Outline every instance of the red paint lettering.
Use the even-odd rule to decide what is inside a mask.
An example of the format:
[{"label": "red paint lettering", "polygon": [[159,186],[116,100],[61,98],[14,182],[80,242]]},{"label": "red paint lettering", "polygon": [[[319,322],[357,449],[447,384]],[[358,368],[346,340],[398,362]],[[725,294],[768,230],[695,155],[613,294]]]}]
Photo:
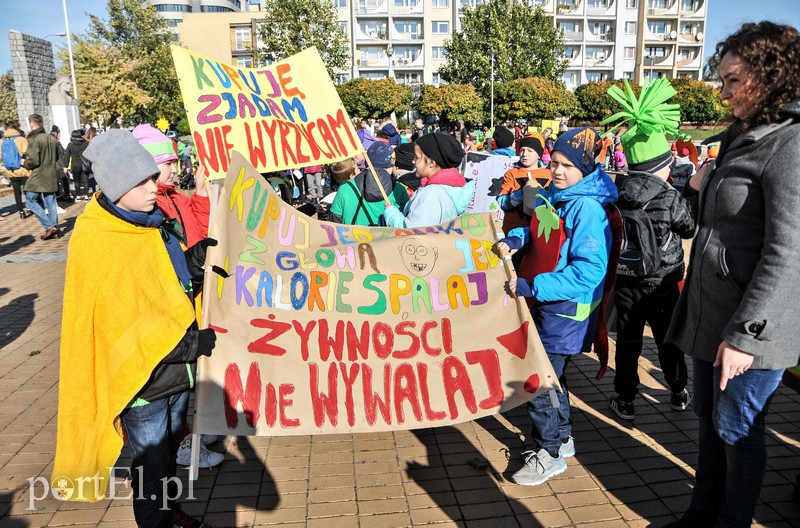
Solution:
[{"label": "red paint lettering", "polygon": [[355,326],[349,320],[346,324],[346,338],[348,353],[348,361],[357,361],[359,357],[364,360],[368,359],[369,344],[370,340],[369,325],[367,321],[363,321],[361,325],[360,334],[357,336]]},{"label": "red paint lettering", "polygon": [[482,350],[466,352],[465,356],[468,363],[471,365],[479,364],[483,372],[490,395],[479,403],[480,409],[492,409],[499,406],[503,402],[504,396],[501,379],[500,365],[497,352],[493,349]]},{"label": "red paint lettering", "polygon": [[372,383],[373,371],[367,364],[363,364],[362,375],[362,380],[364,395],[364,404],[366,419],[369,425],[375,425],[377,417],[377,411],[380,411],[383,421],[387,425],[391,424],[390,407],[389,405],[390,393],[391,367],[387,362],[384,366],[383,391],[383,399],[380,398],[378,394],[373,392],[373,387]]},{"label": "red paint lettering", "polygon": [[237,407],[241,403],[246,422],[251,428],[255,427],[260,415],[259,405],[261,397],[261,378],[258,363],[253,362],[250,366],[246,383],[246,389],[243,385],[239,366],[235,363],[229,363],[225,371],[223,395],[226,423],[228,428],[232,430],[238,427],[238,412]]},{"label": "red paint lettering", "polygon": [[316,363],[309,363],[312,406],[315,425],[321,428],[325,422],[326,415],[331,425],[335,427],[338,422],[338,394],[337,390],[338,382],[338,369],[336,363],[330,363],[328,371],[328,394],[320,392],[319,383],[319,368]]},{"label": "red paint lettering", "polygon": [[300,322],[292,320],[292,324],[295,331],[300,338],[301,342],[301,356],[303,360],[307,362],[309,358],[309,350],[308,345],[311,332],[313,331],[316,325],[316,321],[309,321],[305,327]]},{"label": "red paint lettering", "polygon": [[431,406],[427,379],[428,369],[428,365],[424,363],[417,363],[417,370],[419,382],[419,386],[422,398],[423,405],[425,412],[426,419],[430,421],[442,420],[446,417],[446,413],[443,411],[434,411]]},{"label": "red paint lettering", "polygon": [[300,424],[299,419],[290,419],[286,414],[286,409],[292,406],[293,400],[288,397],[294,393],[295,389],[294,384],[281,384],[279,387],[279,397],[280,419],[281,428],[297,428]]},{"label": "red paint lettering", "polygon": [[345,363],[340,362],[339,365],[343,381],[345,385],[345,407],[347,415],[348,424],[352,427],[355,423],[355,415],[353,393],[353,386],[358,376],[360,367],[358,363],[354,363],[350,365],[349,372]]},{"label": "red paint lettering", "polygon": [[268,330],[266,334],[250,343],[247,348],[248,352],[272,355],[273,356],[281,356],[286,353],[286,349],[269,343],[271,341],[281,336],[292,328],[292,324],[273,320],[276,315],[270,315],[270,320],[257,318],[250,321],[251,326],[258,328],[264,328]]},{"label": "red paint lettering", "polygon": [[321,361],[327,361],[332,350],[337,361],[342,361],[344,349],[344,321],[340,320],[336,322],[336,328],[334,338],[329,337],[329,328],[327,319],[320,319],[319,324],[319,334],[318,341]]},{"label": "red paint lettering", "polygon": [[399,336],[406,336],[411,339],[411,343],[408,348],[400,350],[396,350],[392,353],[392,357],[399,359],[410,359],[418,354],[420,347],[420,340],[417,335],[407,330],[408,327],[413,329],[416,325],[416,322],[412,321],[405,321],[398,323],[395,327],[395,333]]},{"label": "red paint lettering", "polygon": [[394,378],[394,394],[395,412],[397,419],[397,423],[401,425],[405,421],[403,405],[403,401],[406,400],[410,403],[414,416],[417,421],[422,421],[422,417],[418,394],[417,383],[413,368],[410,364],[404,363],[397,366]]},{"label": "red paint lettering", "polygon": [[477,412],[477,407],[473,389],[470,380],[469,376],[464,365],[455,356],[449,356],[444,359],[442,367],[445,392],[451,419],[455,419],[459,416],[458,407],[455,401],[455,393],[460,391],[468,410],[472,413]]}]

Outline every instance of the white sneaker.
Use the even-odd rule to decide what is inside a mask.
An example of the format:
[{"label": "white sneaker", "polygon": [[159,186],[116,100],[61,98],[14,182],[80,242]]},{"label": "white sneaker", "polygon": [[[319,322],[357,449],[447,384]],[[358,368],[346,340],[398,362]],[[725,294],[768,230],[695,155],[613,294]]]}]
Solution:
[{"label": "white sneaker", "polygon": [[58,214],[62,215],[66,213],[66,210],[62,208],[59,206],[57,206],[57,214]]},{"label": "white sneaker", "polygon": [[[201,441],[199,448],[199,462],[198,466],[201,468],[211,468],[220,464],[224,459],[224,455],[207,449]],[[190,466],[191,462],[191,434],[181,442],[176,459],[177,464],[183,466]]]},{"label": "white sneaker", "polygon": [[512,476],[513,481],[518,484],[528,486],[533,486],[542,484],[550,478],[566,471],[567,466],[563,456],[559,453],[557,458],[552,458],[546,450],[542,449],[537,453],[530,451],[526,453],[525,465]]}]

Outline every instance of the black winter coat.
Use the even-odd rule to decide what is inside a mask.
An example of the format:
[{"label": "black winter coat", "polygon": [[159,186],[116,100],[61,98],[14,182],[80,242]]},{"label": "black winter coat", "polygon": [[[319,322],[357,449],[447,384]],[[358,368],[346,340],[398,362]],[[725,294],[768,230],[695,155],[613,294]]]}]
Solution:
[{"label": "black winter coat", "polygon": [[620,209],[632,209],[641,208],[647,204],[645,211],[651,221],[658,245],[662,248],[659,268],[649,277],[643,278],[619,275],[617,279],[618,284],[629,286],[655,287],[668,280],[676,283],[683,278],[685,268],[682,240],[693,237],[695,226],[695,220],[693,211],[686,199],[672,186],[657,176],[645,172],[631,171],[627,174],[617,176],[616,180],[619,196],[616,206]]}]

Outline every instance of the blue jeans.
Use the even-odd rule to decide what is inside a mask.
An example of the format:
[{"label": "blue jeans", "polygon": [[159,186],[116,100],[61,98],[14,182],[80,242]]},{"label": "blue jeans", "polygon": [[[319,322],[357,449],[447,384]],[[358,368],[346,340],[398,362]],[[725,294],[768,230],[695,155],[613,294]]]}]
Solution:
[{"label": "blue jeans", "polygon": [[533,423],[532,436],[536,450],[545,449],[553,457],[557,457],[562,441],[570,437],[571,431],[569,395],[566,382],[565,369],[573,356],[547,353],[549,359],[561,385],[562,392],[556,392],[559,404],[558,408],[553,407],[549,392],[545,392],[529,401],[526,408]]},{"label": "blue jeans", "polygon": [[699,420],[699,447],[698,466],[691,504],[694,509],[718,515],[718,527],[750,527],[761,488],[766,467],[765,420],[769,405],[783,375],[783,370],[763,370],[751,369],[729,380],[725,392],[719,389],[721,367],[713,368],[713,363],[693,358],[694,411]]},{"label": "blue jeans", "polygon": [[[126,409],[121,417],[127,436],[132,459],[131,466],[131,486],[134,494],[133,509],[137,526],[145,528],[161,528],[173,526],[171,508],[180,492],[176,482],[170,479],[177,474],[176,456],[180,444],[183,439],[188,407],[189,391],[184,391],[142,406]],[[169,500],[164,501],[165,491]]]},{"label": "blue jeans", "polygon": [[[55,193],[44,193],[25,191],[25,201],[28,208],[35,216],[46,230],[56,226],[58,222],[57,217],[57,206]],[[45,207],[43,208],[40,202],[40,197]]]}]

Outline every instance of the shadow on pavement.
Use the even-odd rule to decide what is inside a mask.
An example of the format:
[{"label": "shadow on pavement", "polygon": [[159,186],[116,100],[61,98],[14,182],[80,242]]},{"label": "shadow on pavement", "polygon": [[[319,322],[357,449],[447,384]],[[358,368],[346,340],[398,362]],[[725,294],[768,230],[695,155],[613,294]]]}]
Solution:
[{"label": "shadow on pavement", "polygon": [[0,241],[0,256],[5,256],[11,254],[20,249],[32,245],[37,239],[33,235],[27,234],[18,237],[12,241],[9,241],[11,237],[6,237]]},{"label": "shadow on pavement", "polygon": [[431,429],[410,431],[426,446],[428,465],[410,461],[406,468],[409,478],[418,484],[454,522],[468,525],[475,521],[492,519],[496,526],[510,527],[537,528],[542,526],[527,507],[515,499],[506,496],[498,482],[504,479],[492,467],[481,451],[474,446],[458,428],[448,426]]},{"label": "shadow on pavement", "polygon": [[35,301],[38,297],[38,294],[28,294],[16,298],[10,301],[7,305],[0,307],[0,349],[4,348],[17,339],[24,333],[33,321],[35,313]]}]

